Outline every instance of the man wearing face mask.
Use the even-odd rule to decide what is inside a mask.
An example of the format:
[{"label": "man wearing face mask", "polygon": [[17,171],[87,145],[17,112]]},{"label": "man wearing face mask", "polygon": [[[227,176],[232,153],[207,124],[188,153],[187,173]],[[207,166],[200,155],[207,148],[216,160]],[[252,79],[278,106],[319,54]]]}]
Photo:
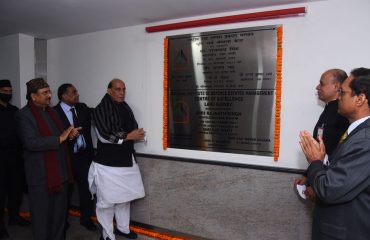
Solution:
[{"label": "man wearing face mask", "polygon": [[0,171],[0,239],[10,237],[5,227],[4,220],[4,211],[6,199],[8,203],[9,223],[11,225],[17,224],[18,225],[25,226],[31,224],[26,220],[19,216],[19,208],[22,202],[23,188],[23,164],[20,155],[21,150],[19,147],[19,143],[16,135],[15,114],[19,109],[9,103],[12,97],[12,87],[9,80],[3,79],[5,80],[0,80],[0,156],[0,162],[1,166]]}]

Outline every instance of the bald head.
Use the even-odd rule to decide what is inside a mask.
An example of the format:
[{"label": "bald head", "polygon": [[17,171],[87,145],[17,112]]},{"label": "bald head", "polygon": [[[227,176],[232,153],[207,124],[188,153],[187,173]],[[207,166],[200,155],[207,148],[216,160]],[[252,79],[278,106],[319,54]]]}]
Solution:
[{"label": "bald head", "polygon": [[327,103],[331,101],[336,100],[338,97],[338,91],[341,85],[347,77],[347,75],[343,70],[339,69],[330,69],[323,73],[320,79],[320,83],[318,84],[316,88],[319,99]]},{"label": "bald head", "polygon": [[114,102],[120,103],[124,102],[125,98],[125,94],[126,88],[124,82],[120,79],[114,79],[109,82],[107,90],[107,93],[111,98]]}]

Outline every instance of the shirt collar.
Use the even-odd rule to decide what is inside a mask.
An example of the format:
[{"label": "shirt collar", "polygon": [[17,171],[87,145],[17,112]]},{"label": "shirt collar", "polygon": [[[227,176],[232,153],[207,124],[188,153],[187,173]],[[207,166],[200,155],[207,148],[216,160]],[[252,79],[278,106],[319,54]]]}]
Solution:
[{"label": "shirt collar", "polygon": [[62,108],[64,112],[69,112],[72,107],[73,107],[75,106],[71,106],[67,104],[62,101],[61,100],[60,105]]},{"label": "shirt collar", "polygon": [[370,116],[366,116],[366,117],[361,118],[357,120],[350,124],[350,126],[349,126],[347,131],[348,135],[357,127],[362,123],[366,121],[369,117],[370,119]]}]

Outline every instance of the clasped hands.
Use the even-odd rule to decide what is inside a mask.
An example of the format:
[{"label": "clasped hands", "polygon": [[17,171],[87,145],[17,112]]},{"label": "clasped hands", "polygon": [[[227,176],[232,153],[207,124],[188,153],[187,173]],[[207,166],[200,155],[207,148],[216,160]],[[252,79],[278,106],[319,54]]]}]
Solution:
[{"label": "clasped hands", "polygon": [[60,143],[64,142],[68,137],[71,141],[72,140],[79,136],[81,131],[82,127],[80,127],[74,128],[72,125],[62,132],[62,133],[59,138]]},{"label": "clasped hands", "polygon": [[[323,161],[326,153],[324,144],[321,136],[318,136],[318,141],[314,139],[310,133],[305,130],[300,132],[299,137],[300,137],[300,141],[299,141],[302,151],[306,157],[306,158],[309,164],[310,163],[317,160]],[[315,202],[316,198],[316,195],[311,186],[306,186],[306,189],[304,193],[310,201]],[[295,180],[294,185],[306,185],[307,177],[303,176]]]},{"label": "clasped hands", "polygon": [[308,131],[304,130],[305,131],[301,131],[299,135],[300,139],[300,145],[303,152],[306,157],[308,163],[310,163],[317,160],[323,161],[325,157],[325,147],[321,136],[318,136],[318,142],[316,141]]}]

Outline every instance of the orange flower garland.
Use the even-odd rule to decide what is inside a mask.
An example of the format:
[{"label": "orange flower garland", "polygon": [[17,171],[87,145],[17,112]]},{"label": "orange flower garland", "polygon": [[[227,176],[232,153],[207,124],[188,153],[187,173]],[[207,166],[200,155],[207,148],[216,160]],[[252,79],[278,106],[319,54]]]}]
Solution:
[{"label": "orange flower garland", "polygon": [[[153,231],[142,227],[134,226],[130,225],[130,230],[131,230],[139,234],[144,235],[149,237],[158,239],[163,240],[187,240],[187,238],[172,236],[165,234]],[[80,217],[80,211],[76,209],[69,209],[69,215],[70,215],[74,217]],[[28,212],[20,212],[20,216],[21,216],[28,219],[30,218],[30,213]],[[97,222],[97,221],[96,217],[91,217],[91,219],[92,221]]]},{"label": "orange flower garland", "polygon": [[167,36],[164,40],[164,71],[163,90],[163,148],[165,151],[168,147],[168,40]]},{"label": "orange flower garland", "polygon": [[134,226],[130,226],[130,229],[135,232],[139,234],[147,236],[153,238],[167,240],[187,240],[187,238],[172,236],[165,234],[159,233],[152,230],[150,230],[140,227]]},{"label": "orange flower garland", "polygon": [[278,26],[277,31],[277,51],[276,72],[276,89],[275,110],[275,118],[274,139],[274,161],[277,161],[279,157],[280,141],[280,124],[281,118],[280,120],[281,110],[281,104],[282,72],[282,44],[283,28],[282,26]]}]

